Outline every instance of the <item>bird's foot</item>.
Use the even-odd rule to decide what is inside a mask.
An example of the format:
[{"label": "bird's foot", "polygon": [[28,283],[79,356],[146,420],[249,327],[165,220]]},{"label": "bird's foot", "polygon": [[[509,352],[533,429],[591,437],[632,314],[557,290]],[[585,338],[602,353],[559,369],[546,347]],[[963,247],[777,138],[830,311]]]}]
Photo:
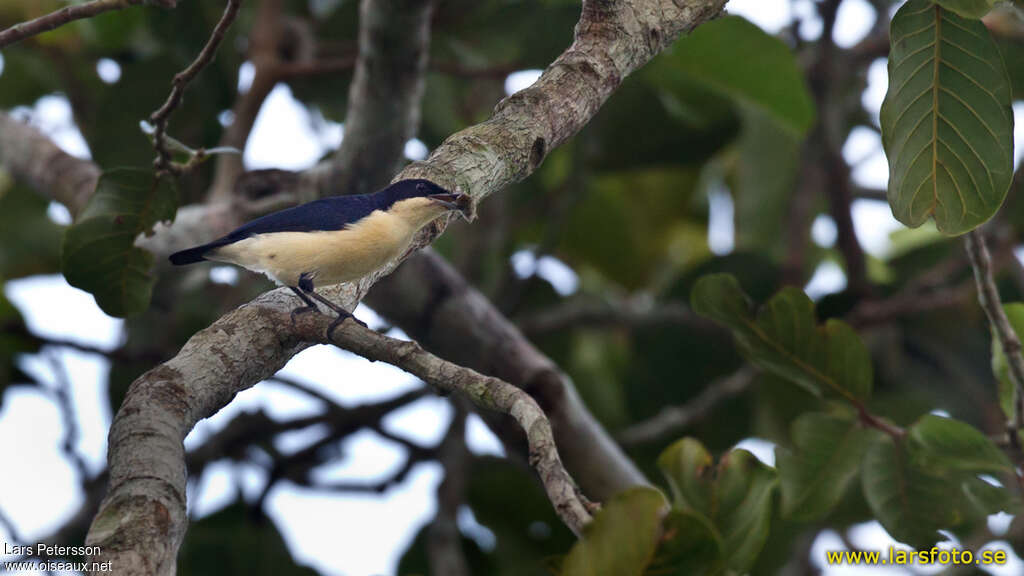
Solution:
[{"label": "bird's foot", "polygon": [[368,328],[367,324],[358,319],[350,313],[342,311],[345,313],[340,313],[331,323],[328,327],[327,332],[328,340],[333,342],[333,333],[344,321],[350,319],[365,328]]},{"label": "bird's foot", "polygon": [[292,310],[290,316],[293,327],[296,323],[296,317],[306,313],[319,311],[315,305],[307,305],[305,306],[298,307]]}]

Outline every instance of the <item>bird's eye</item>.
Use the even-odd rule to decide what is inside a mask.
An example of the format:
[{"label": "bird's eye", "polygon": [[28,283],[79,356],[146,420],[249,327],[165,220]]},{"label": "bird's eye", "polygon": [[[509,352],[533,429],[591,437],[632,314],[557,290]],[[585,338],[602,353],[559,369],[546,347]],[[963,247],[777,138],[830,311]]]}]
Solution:
[{"label": "bird's eye", "polygon": [[422,192],[427,190],[427,185],[421,182],[416,184],[416,188],[418,192]]}]

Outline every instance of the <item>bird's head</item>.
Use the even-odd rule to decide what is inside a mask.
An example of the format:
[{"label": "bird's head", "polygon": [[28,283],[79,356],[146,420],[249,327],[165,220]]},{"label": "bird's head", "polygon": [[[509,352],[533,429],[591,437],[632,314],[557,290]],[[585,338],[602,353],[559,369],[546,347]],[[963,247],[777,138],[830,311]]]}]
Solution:
[{"label": "bird's head", "polygon": [[424,224],[440,216],[446,212],[455,211],[468,221],[472,215],[472,199],[469,195],[458,192],[453,193],[434,183],[424,179],[398,181],[388,189],[393,195],[392,211],[420,221]]}]

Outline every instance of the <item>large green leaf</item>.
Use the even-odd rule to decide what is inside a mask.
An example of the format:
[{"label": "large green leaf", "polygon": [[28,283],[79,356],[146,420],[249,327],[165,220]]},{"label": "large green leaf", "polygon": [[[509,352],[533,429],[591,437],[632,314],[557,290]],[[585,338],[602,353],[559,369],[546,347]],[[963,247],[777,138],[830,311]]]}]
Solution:
[{"label": "large green leaf", "polygon": [[970,231],[990,218],[1004,201],[1012,176],[1013,124],[1010,81],[999,51],[983,23],[961,17],[927,0],[909,0],[897,13],[891,23],[891,51],[889,63],[889,89],[881,110],[883,142],[890,166],[889,199],[896,219],[914,228],[933,215],[940,231],[953,235]]},{"label": "large green leaf", "polygon": [[653,558],[662,535],[662,521],[669,512],[669,505],[660,491],[646,487],[638,487],[626,491],[610,499],[586,529],[582,539],[574,545],[564,563],[562,570],[562,576],[642,576]]},{"label": "large green leaf", "polygon": [[850,482],[858,472],[864,455],[870,444],[874,431],[861,427],[852,416],[817,413],[809,413],[802,416],[793,423],[791,434],[794,447],[793,451],[780,447],[776,449],[776,464],[780,480],[783,514],[794,520],[807,522],[821,519],[837,505],[843,496]]},{"label": "large green leaf", "polygon": [[692,307],[697,313],[717,321],[731,328],[741,351],[747,359],[757,366],[803,386],[815,393],[831,392],[853,401],[862,401],[870,395],[872,383],[872,366],[869,353],[855,331],[842,321],[830,319],[821,327],[816,324],[813,302],[800,289],[785,287],[761,307],[756,317],[752,314],[750,302],[733,275],[712,274],[704,277],[695,284],[691,297]]},{"label": "large green leaf", "polygon": [[981,433],[967,424],[950,419],[926,414],[902,437],[878,436],[864,458],[862,477],[865,496],[876,517],[894,538],[920,548],[927,548],[942,538],[937,531],[943,529],[953,529],[984,517],[1009,504],[1013,500],[1004,488],[990,485],[977,477],[984,473],[1011,473],[1012,468],[1004,455]]},{"label": "large green leaf", "polygon": [[995,0],[932,0],[937,4],[947,9],[967,18],[979,18],[989,12],[995,4]]},{"label": "large green leaf", "polygon": [[585,197],[574,208],[560,235],[559,254],[582,275],[592,271],[613,282],[630,290],[636,290],[649,285],[658,274],[677,261],[706,255],[706,228],[689,217],[693,211],[691,200],[697,187],[698,171],[692,168],[672,168],[602,174],[589,179]]},{"label": "large green leaf", "polygon": [[651,63],[648,74],[659,79],[658,83],[671,90],[685,80],[691,79],[705,84],[740,101],[762,109],[784,125],[801,134],[807,131],[813,123],[815,115],[813,102],[793,53],[784,43],[743,18],[735,17],[725,17],[703,24],[689,36],[678,41],[666,58]]},{"label": "large green leaf", "polygon": [[[734,139],[739,129],[738,106],[699,79],[682,74],[668,87],[658,70],[670,56],[661,56],[652,63],[654,70],[646,67],[634,77],[628,78],[597,114],[584,133],[588,165],[595,171],[639,170],[650,167],[697,165],[705,161]],[[636,134],[645,134],[644,138],[635,138]],[[630,142],[630,146],[622,146],[622,142]]]},{"label": "large green leaf", "polygon": [[862,478],[864,492],[870,506],[879,521],[894,538],[918,548],[928,548],[941,538],[936,530],[952,526],[957,521],[957,512],[953,504],[958,498],[958,486],[949,482],[944,478],[934,475],[913,461],[905,443],[896,441],[888,436],[876,440],[869,449],[864,460]]},{"label": "large green leaf", "polygon": [[62,260],[63,270],[69,283],[93,294],[99,306],[108,314],[122,317],[140,313],[148,307],[154,281],[149,272],[152,262],[152,254],[133,245],[136,237],[151,230],[153,225],[160,221],[173,220],[177,205],[177,194],[170,178],[161,178],[157,183],[151,171],[120,169],[104,173],[97,185],[97,190],[73,226],[68,229],[64,239]]},{"label": "large green leaf", "polygon": [[748,106],[742,108],[743,128],[738,140],[735,170],[735,184],[732,188],[735,208],[736,249],[764,251],[781,261],[784,256],[785,244],[779,241],[785,234],[790,208],[790,199],[796,186],[801,152],[800,139],[761,110]]},{"label": "large green leaf", "polygon": [[740,572],[747,571],[757,558],[768,536],[773,496],[777,482],[775,471],[760,463],[749,451],[735,450],[723,455],[716,467],[708,451],[695,439],[685,438],[668,447],[658,459],[658,465],[670,483],[676,508],[701,514],[707,518],[721,536],[728,566]]}]

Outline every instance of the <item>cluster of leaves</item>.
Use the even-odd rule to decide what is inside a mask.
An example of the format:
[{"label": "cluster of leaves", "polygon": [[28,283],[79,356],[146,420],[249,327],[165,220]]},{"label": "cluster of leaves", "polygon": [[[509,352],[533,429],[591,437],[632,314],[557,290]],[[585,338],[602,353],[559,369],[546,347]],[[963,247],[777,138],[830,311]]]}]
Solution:
[{"label": "cluster of leaves", "polygon": [[[544,574],[537,566],[557,564],[567,574],[620,573],[775,573],[799,539],[825,525],[839,529],[877,517],[896,539],[924,547],[943,529],[966,534],[992,510],[1018,510],[1006,490],[978,478],[1008,474],[1006,459],[973,426],[927,413],[941,407],[972,423],[982,422],[987,398],[973,385],[990,379],[980,312],[971,304],[897,321],[887,332],[860,336],[836,319],[819,326],[813,305],[798,289],[778,290],[790,199],[798,178],[802,142],[817,115],[792,48],[741,18],[725,17],[706,24],[626,81],[580,138],[551,153],[536,176],[483,205],[499,204],[512,221],[489,269],[472,278],[482,287],[496,286],[510,254],[554,236],[548,248],[580,275],[580,295],[597,297],[636,291],[679,304],[694,294],[694,308],[732,330],[736,347],[719,332],[665,325],[623,330],[578,329],[537,338],[544,351],[569,372],[596,416],[613,431],[690,398],[714,378],[750,361],[764,371],[753,392],[716,410],[713,423],[698,426],[663,453],[659,447],[633,449],[631,455],[647,472],[662,469],[672,498],[652,489],[634,490],[608,501],[584,540],[565,556],[573,541],[524,467],[486,458],[474,461],[466,503],[495,541],[462,541],[475,574]],[[1004,200],[1010,172],[1010,87],[1020,96],[1024,72],[1007,79],[1001,62],[1024,63],[1023,46],[1004,38],[995,44],[978,18],[992,2],[910,0],[893,21],[894,62],[882,128],[894,176],[890,194],[898,217],[913,226],[932,216],[943,233],[962,233],[989,218]],[[164,99],[170,78],[190,61],[220,14],[218,3],[180,3],[174,11],[122,10],[38,37],[48,50],[18,44],[5,50],[0,108],[29,105],[43,95],[66,89],[94,159],[103,166],[148,166],[154,153],[137,125]],[[211,173],[204,165],[177,192],[152,187],[153,179],[112,171],[64,241],[67,278],[91,292],[114,315],[142,314],[128,322],[128,349],[176,350],[186,337],[261,285],[171,287],[147,277],[151,263],[130,241],[183,203],[201,200]],[[455,0],[438,5],[430,59],[470,71],[495,67],[542,68],[570,43],[578,0],[489,1]],[[181,565],[286,573],[282,543],[271,525],[248,530],[251,518],[233,507],[192,527]],[[0,274],[6,279],[59,271],[62,228],[46,218],[46,202],[14,187],[0,198]],[[456,130],[486,117],[503,94],[501,78],[447,73],[437,67],[428,76],[420,138],[431,148]],[[223,129],[214,119],[237,98],[236,75],[243,56],[229,37],[213,65],[200,75],[171,123],[172,134],[192,146],[212,146]],[[880,294],[896,292],[918,273],[960,251],[955,242],[926,228],[899,233],[888,260],[870,262]],[[343,48],[355,40],[357,1],[288,2],[291,14],[310,19],[315,35]],[[349,76],[343,74],[288,79],[293,95],[333,120],[343,120]],[[707,191],[728,189],[735,207],[735,252],[714,257],[708,248]],[[750,435],[778,443],[774,470],[732,445]],[[456,262],[460,247],[479,245],[479,226],[452,229],[438,244]],[[548,285],[536,281],[527,288],[520,310],[534,313],[561,300]],[[426,573],[423,533],[402,559],[400,574]],[[129,381],[152,362],[112,367],[112,404]],[[117,60],[122,79],[109,87],[90,72],[99,57]],[[850,310],[845,294],[819,301],[819,315],[832,318]],[[801,266],[808,272],[836,254],[831,249],[812,246]],[[736,281],[712,273],[733,272],[756,301],[768,300],[756,316]],[[12,350],[34,351],[30,341],[10,345],[4,336],[4,366],[15,366]],[[245,3],[232,37],[249,29],[254,3]],[[561,197],[575,197],[564,220],[549,217]],[[905,423],[905,432],[895,436],[870,423]],[[212,530],[240,536],[204,547]],[[886,415],[864,420],[861,408]],[[1003,377],[1007,406],[1014,390]],[[1002,293],[1019,295],[1007,282]]]},{"label": "cluster of leaves", "polygon": [[[692,305],[697,312],[729,327],[746,359],[757,367],[809,391],[819,398],[820,409],[803,414],[792,423],[790,447],[778,447],[775,469],[763,465],[745,450],[735,449],[722,456],[716,467],[706,449],[694,438],[684,438],[667,449],[657,461],[674,494],[671,507],[656,489],[631,490],[610,502],[566,560],[563,575],[672,573],[715,574],[728,570],[741,574],[751,569],[768,537],[775,493],[778,489],[782,519],[805,523],[821,521],[836,509],[857,476],[871,511],[893,537],[918,548],[928,548],[944,538],[938,530],[968,531],[998,511],[1021,512],[1019,500],[988,474],[1012,483],[1016,472],[1004,453],[972,425],[928,413],[904,430],[882,422],[866,411],[873,381],[870,355],[857,334],[844,322],[832,318],[822,325],[816,323],[813,302],[801,291],[787,287],[752,314],[750,302],[732,275],[709,275],[694,287]],[[609,566],[622,566],[613,572],[601,572]]]}]

